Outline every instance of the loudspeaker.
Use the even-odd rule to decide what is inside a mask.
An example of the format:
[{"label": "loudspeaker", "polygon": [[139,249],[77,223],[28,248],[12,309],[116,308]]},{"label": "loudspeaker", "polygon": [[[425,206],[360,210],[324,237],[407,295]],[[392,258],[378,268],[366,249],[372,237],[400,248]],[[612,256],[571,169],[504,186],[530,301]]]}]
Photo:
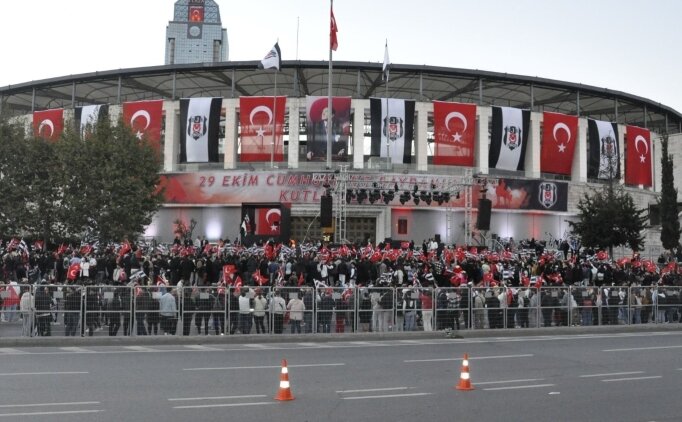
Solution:
[{"label": "loudspeaker", "polygon": [[438,244],[442,243],[441,242],[441,235],[439,234],[435,234],[434,237],[434,241]]},{"label": "loudspeaker", "polygon": [[486,231],[490,229],[491,211],[492,203],[490,199],[481,198],[478,202],[478,212],[476,226],[478,230]]},{"label": "loudspeaker", "polygon": [[329,195],[324,195],[321,197],[320,208],[320,227],[333,227],[333,197]]}]

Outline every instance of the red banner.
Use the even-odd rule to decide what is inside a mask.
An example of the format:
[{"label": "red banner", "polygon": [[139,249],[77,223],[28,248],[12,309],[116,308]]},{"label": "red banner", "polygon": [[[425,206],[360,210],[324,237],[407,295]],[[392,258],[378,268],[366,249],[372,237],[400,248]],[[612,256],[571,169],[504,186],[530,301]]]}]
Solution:
[{"label": "red banner", "polygon": [[557,113],[543,112],[543,131],[541,147],[541,172],[559,174],[570,175],[571,173],[578,129],[578,117]]},{"label": "red banner", "polygon": [[152,100],[148,101],[126,102],[122,104],[123,121],[136,135],[141,140],[144,138],[148,140],[153,149],[160,154],[161,144],[161,134],[162,112],[163,100]]},{"label": "red banner", "polygon": [[626,152],[625,175],[625,183],[631,185],[642,185],[646,187],[652,186],[652,158],[650,136],[649,130],[633,126],[626,126]]},{"label": "red banner", "polygon": [[434,101],[434,127],[435,145],[434,164],[443,165],[474,166],[474,152],[476,127],[476,104],[469,104]]},{"label": "red banner", "polygon": [[50,109],[52,110],[34,111],[33,116],[33,124],[34,136],[43,138],[44,139],[53,142],[57,141],[61,135],[64,127],[63,114],[63,109]]},{"label": "red banner", "polygon": [[[278,96],[276,102],[274,97],[240,97],[241,152],[240,162],[265,161],[271,161],[280,162],[284,160],[283,145],[283,131],[286,102],[286,97]],[[275,135],[273,138],[273,127]]]}]

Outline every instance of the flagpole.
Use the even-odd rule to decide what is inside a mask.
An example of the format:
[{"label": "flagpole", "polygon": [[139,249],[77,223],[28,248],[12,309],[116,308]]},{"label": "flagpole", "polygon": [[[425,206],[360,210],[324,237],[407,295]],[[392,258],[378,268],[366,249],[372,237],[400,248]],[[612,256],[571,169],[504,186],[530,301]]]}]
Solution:
[{"label": "flagpole", "polygon": [[[390,163],[391,165],[390,146],[389,131],[388,124],[390,124],[389,108],[388,87],[388,82],[389,78],[388,74],[385,74],[385,87],[386,109],[386,118],[385,122],[386,126],[386,134],[385,132],[386,140],[386,148],[387,152],[386,159],[387,157],[386,164],[386,169],[388,170],[391,168]],[[387,38],[386,40],[385,48],[387,52]]]},{"label": "flagpole", "polygon": [[[332,153],[331,143],[332,131],[332,62],[332,47],[330,42],[329,49],[329,56],[328,79],[328,93],[327,116],[326,158],[326,165],[327,169],[331,169]],[[333,10],[333,0],[330,0],[330,10]],[[330,34],[331,37],[331,31]]]},{"label": "flagpole", "polygon": [[276,68],[275,75],[274,89],[273,104],[273,132],[272,136],[271,159],[271,168],[274,168],[274,153],[276,142],[276,121],[277,103],[276,99],[277,95],[277,75],[280,71]]}]

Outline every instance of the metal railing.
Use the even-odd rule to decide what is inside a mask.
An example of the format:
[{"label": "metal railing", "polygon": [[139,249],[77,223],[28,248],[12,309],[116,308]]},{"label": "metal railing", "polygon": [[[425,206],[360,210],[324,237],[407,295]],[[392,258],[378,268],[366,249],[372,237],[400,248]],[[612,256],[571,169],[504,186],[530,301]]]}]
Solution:
[{"label": "metal railing", "polygon": [[178,336],[288,334],[374,332],[460,330],[645,324],[659,324],[682,321],[682,288],[674,286],[605,286],[519,287],[468,288],[366,287],[359,288],[265,287],[222,288],[212,286],[200,287],[37,285],[0,286],[1,309],[0,337],[66,336],[127,336],[172,335]]}]

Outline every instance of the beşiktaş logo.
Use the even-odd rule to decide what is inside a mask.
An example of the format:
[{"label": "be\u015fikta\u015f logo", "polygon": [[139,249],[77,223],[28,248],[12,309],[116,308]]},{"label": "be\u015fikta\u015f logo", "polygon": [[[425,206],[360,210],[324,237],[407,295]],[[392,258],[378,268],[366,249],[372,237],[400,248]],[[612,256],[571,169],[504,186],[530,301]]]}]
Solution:
[{"label": "be\u015fikta\u015f logo", "polygon": [[557,201],[557,187],[555,183],[548,182],[544,182],[539,185],[538,201],[541,205],[548,209],[553,207]]},{"label": "be\u015fikta\u015f logo", "polygon": [[384,120],[383,134],[391,141],[395,141],[403,136],[404,132],[403,123],[404,123],[403,119],[396,116],[386,116]]},{"label": "be\u015fikta\u015f logo", "polygon": [[515,149],[521,145],[521,129],[515,126],[506,126],[504,129],[503,141],[506,146],[511,150]]},{"label": "be\u015fikta\u015f logo", "polygon": [[197,140],[207,134],[207,117],[205,116],[195,115],[197,116],[190,116],[188,123],[187,134],[196,140]]}]

